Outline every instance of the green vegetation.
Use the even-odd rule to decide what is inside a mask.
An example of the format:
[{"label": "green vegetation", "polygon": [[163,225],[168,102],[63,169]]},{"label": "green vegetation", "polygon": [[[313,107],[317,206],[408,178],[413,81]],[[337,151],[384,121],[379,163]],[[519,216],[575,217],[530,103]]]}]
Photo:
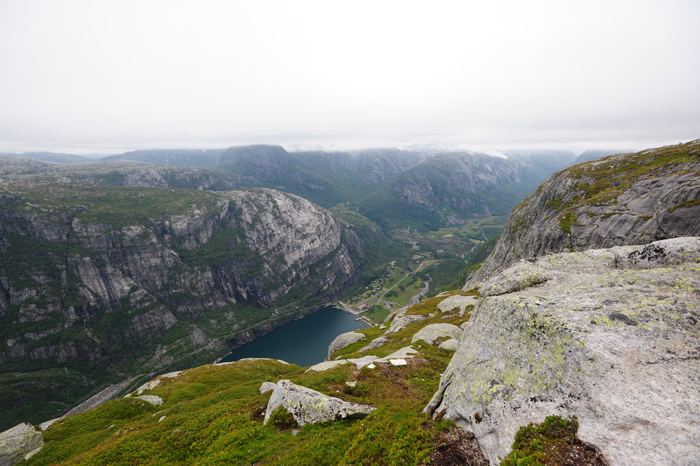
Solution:
[{"label": "green vegetation", "polygon": [[[305,373],[297,366],[280,364],[275,361],[251,361],[222,366],[205,366],[186,371],[176,379],[166,379],[150,393],[165,399],[164,406],[154,407],[140,400],[126,398],[112,401],[90,412],[57,422],[44,435],[46,445],[27,465],[69,464],[254,464],[316,465],[321,464],[400,465],[425,464],[441,433],[451,425],[446,421],[433,421],[419,413],[439,384],[439,377],[449,359],[449,354],[435,348],[424,348],[424,358],[404,367],[385,366],[353,372],[347,365],[322,373]],[[294,423],[280,410],[273,414],[274,421],[263,426],[262,419],[270,392],[261,395],[256,392],[262,382],[289,379],[296,383],[350,401],[369,404],[379,408],[363,420],[345,420],[301,427],[296,437],[289,429]],[[345,380],[357,380],[355,389],[346,389]]]},{"label": "green vegetation", "polygon": [[[574,417],[567,420],[557,416],[548,416],[542,424],[530,424],[519,429],[515,436],[515,440],[512,446],[512,452],[501,462],[501,466],[516,466],[563,465],[572,464],[571,450],[581,446],[581,442],[575,436],[578,429],[578,420]],[[578,460],[575,464],[599,464],[586,462],[579,454],[572,457]]]},{"label": "green vegetation", "polygon": [[576,224],[576,218],[573,212],[566,212],[565,214],[561,215],[559,219],[559,223],[560,227],[565,234],[571,235],[571,224]]},{"label": "green vegetation", "polygon": [[371,307],[361,315],[370,319],[375,324],[383,322],[386,318],[391,312],[390,310],[385,307],[381,305],[376,305]]},{"label": "green vegetation", "polygon": [[546,206],[559,212],[566,210],[571,210],[584,205],[597,205],[614,204],[618,196],[628,189],[635,182],[646,177],[657,176],[664,176],[684,170],[682,165],[700,158],[700,147],[691,143],[687,143],[629,154],[610,156],[597,160],[593,163],[585,163],[568,168],[558,173],[557,175],[567,174],[571,178],[580,180],[572,189],[573,194],[570,199],[559,198],[549,202]]}]

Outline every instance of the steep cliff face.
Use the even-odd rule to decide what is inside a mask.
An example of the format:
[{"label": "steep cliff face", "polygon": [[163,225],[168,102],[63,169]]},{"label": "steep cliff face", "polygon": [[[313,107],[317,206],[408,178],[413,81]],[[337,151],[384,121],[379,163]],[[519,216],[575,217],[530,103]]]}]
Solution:
[{"label": "steep cliff face", "polygon": [[1,181],[0,186],[0,360],[4,372],[29,372],[67,366],[85,376],[86,387],[114,377],[116,372],[130,373],[154,370],[195,354],[206,362],[226,353],[227,345],[236,346],[310,311],[338,296],[345,287],[355,283],[356,267],[364,260],[361,245],[353,229],[313,203],[293,195],[265,189],[225,192],[136,188],[101,185]]},{"label": "steep cliff face", "polygon": [[616,246],[642,244],[665,238],[700,235],[700,139],[684,144],[648,150],[633,154],[619,154],[568,168],[554,175],[535,192],[513,210],[508,226],[502,235],[493,253],[471,281],[473,283],[487,276],[499,267],[518,259],[560,252],[567,248],[575,251]]},{"label": "steep cliff face", "polygon": [[700,304],[697,293],[700,288],[700,238],[676,238],[639,246],[628,246],[559,254],[518,262],[482,283],[480,298],[451,361],[440,382],[440,387],[425,411],[432,413],[442,412],[466,430],[474,433],[487,458],[496,463],[510,451],[514,433],[522,426],[542,422],[547,415],[578,416],[580,438],[600,448],[611,465],[697,464],[700,458],[698,417],[700,413]]}]

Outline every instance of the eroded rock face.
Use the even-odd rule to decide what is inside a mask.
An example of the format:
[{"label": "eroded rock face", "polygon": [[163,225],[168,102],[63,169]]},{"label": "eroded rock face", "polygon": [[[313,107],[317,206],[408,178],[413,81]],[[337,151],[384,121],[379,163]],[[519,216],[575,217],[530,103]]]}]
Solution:
[{"label": "eroded rock face", "polygon": [[618,154],[568,168],[554,175],[523,202],[513,210],[507,227],[502,234],[493,252],[475,275],[471,276],[465,290],[480,283],[497,270],[521,258],[536,257],[568,250],[578,251],[618,246],[647,244],[654,241],[668,238],[700,235],[700,139],[684,144],[648,150],[633,154]]},{"label": "eroded rock face", "polygon": [[546,256],[526,265],[528,270],[549,278],[533,286],[528,274],[518,274],[518,264],[493,277],[489,284],[514,291],[480,298],[437,392],[425,411],[433,413],[445,411],[445,416],[475,434],[487,458],[494,463],[509,452],[516,429],[531,422],[542,422],[547,415],[577,416],[580,424],[579,438],[600,448],[611,465],[697,464],[700,460],[700,390],[700,238],[679,238],[654,242],[646,246],[630,246]]},{"label": "eroded rock face", "polygon": [[346,402],[338,398],[326,396],[319,392],[295,384],[287,380],[280,380],[276,385],[268,403],[264,422],[267,423],[274,410],[281,406],[285,407],[294,418],[300,426],[347,418],[362,418],[366,416],[376,408],[369,406]]},{"label": "eroded rock face", "polygon": [[10,466],[22,460],[26,455],[35,450],[41,448],[44,444],[41,432],[37,431],[30,423],[22,423],[4,432],[0,433],[0,466]]}]

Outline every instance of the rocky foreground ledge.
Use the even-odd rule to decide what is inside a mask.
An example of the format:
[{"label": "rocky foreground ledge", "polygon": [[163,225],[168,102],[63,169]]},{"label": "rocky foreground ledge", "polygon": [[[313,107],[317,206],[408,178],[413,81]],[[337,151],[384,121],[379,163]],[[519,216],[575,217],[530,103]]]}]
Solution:
[{"label": "rocky foreground ledge", "polygon": [[700,464],[700,254],[700,237],[661,240],[644,246],[629,246],[552,255],[518,262],[480,285],[481,295],[455,354],[441,380],[439,389],[424,411],[435,414],[441,413],[475,435],[485,455],[493,464],[509,453],[514,434],[520,426],[542,421],[547,415],[577,416],[580,424],[579,438],[599,448],[611,465]]}]

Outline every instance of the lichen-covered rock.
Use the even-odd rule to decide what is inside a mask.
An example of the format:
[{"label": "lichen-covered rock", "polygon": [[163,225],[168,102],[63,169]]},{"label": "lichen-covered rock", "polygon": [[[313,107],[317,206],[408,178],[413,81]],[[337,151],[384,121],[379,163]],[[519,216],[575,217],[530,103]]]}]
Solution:
[{"label": "lichen-covered rock", "polygon": [[390,328],[387,330],[386,334],[397,332],[404,328],[407,324],[414,323],[426,319],[426,316],[416,315],[410,315],[406,316],[400,317],[394,319],[391,324]]},{"label": "lichen-covered rock", "polygon": [[291,414],[299,425],[314,424],[332,420],[338,420],[348,418],[363,418],[377,408],[369,406],[346,402],[338,398],[326,396],[319,392],[293,383],[288,380],[282,380],[277,383],[277,387],[272,394],[268,403],[264,422],[266,423],[276,408],[283,406]]},{"label": "lichen-covered rock", "polygon": [[531,265],[535,271],[550,278],[546,282],[506,294],[480,298],[457,349],[426,412],[441,413],[475,435],[487,458],[494,463],[508,454],[517,428],[532,422],[542,422],[547,415],[577,416],[580,424],[578,435],[582,440],[599,447],[611,465],[700,464],[700,390],[700,302],[700,238],[680,238],[655,242],[645,246],[629,246],[544,256]]},{"label": "lichen-covered rock", "polygon": [[44,444],[41,432],[37,431],[30,423],[22,423],[10,429],[0,433],[0,466],[10,466],[22,460],[28,454],[34,450],[43,447]]},{"label": "lichen-covered rock", "polygon": [[409,346],[402,348],[391,354],[385,357],[377,359],[373,362],[380,363],[386,363],[390,361],[388,360],[395,359],[403,359],[412,358],[419,353],[419,351]]},{"label": "lichen-covered rock", "polygon": [[365,356],[361,358],[342,359],[331,361],[325,361],[317,364],[310,367],[306,372],[313,371],[318,372],[328,370],[341,365],[349,363],[354,364],[358,370],[378,360],[378,356]]},{"label": "lichen-covered rock", "polygon": [[277,388],[277,384],[270,382],[263,382],[259,389],[260,394],[264,393],[268,391],[273,390]]},{"label": "lichen-covered rock", "polygon": [[492,253],[477,272],[469,278],[465,290],[479,284],[496,271],[516,260],[572,250],[577,251],[628,245],[641,245],[666,238],[700,236],[700,139],[683,144],[647,150],[632,154],[619,154],[570,167],[552,176],[523,202],[514,208],[508,223]]},{"label": "lichen-covered rock", "polygon": [[164,404],[164,401],[159,396],[151,395],[142,395],[142,396],[135,397],[137,398],[147,402],[155,406],[160,406]]},{"label": "lichen-covered rock", "polygon": [[437,306],[438,310],[444,313],[453,311],[457,309],[461,312],[464,312],[467,306],[475,305],[478,299],[473,296],[468,296],[456,295],[448,297],[440,302]]},{"label": "lichen-covered rock", "polygon": [[438,338],[448,337],[453,339],[457,339],[461,338],[463,331],[455,325],[443,323],[439,323],[437,324],[431,324],[424,327],[414,334],[411,341],[413,343],[417,341],[422,340],[432,345]]},{"label": "lichen-covered rock", "polygon": [[387,337],[383,336],[381,336],[373,340],[366,346],[360,349],[359,352],[365,352],[373,349],[382,345],[387,342]]},{"label": "lichen-covered rock", "polygon": [[457,350],[459,341],[456,339],[452,338],[443,342],[439,345],[439,348],[450,352],[454,352]]},{"label": "lichen-covered rock", "polygon": [[156,386],[160,384],[160,380],[158,379],[154,379],[142,385],[137,389],[137,395],[140,395],[145,391],[154,389]]},{"label": "lichen-covered rock", "polygon": [[494,296],[512,292],[547,281],[550,278],[536,268],[532,263],[522,260],[506,270],[487,281],[480,289],[481,296]]},{"label": "lichen-covered rock", "polygon": [[360,333],[354,332],[347,332],[337,336],[330,344],[328,350],[328,359],[330,360],[332,355],[340,349],[344,348],[353,344],[365,338],[365,335]]}]

